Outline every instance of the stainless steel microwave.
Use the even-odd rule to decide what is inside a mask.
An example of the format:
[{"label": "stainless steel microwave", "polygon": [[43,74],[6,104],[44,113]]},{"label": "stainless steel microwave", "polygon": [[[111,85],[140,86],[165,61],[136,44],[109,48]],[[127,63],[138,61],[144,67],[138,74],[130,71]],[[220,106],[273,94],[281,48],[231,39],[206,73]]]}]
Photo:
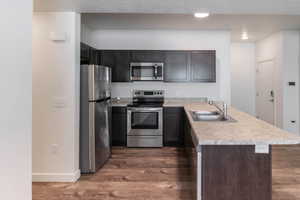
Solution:
[{"label": "stainless steel microwave", "polygon": [[131,81],[163,81],[163,68],[164,64],[163,63],[159,63],[141,62],[138,63],[136,62],[132,63],[130,63],[130,73]]}]

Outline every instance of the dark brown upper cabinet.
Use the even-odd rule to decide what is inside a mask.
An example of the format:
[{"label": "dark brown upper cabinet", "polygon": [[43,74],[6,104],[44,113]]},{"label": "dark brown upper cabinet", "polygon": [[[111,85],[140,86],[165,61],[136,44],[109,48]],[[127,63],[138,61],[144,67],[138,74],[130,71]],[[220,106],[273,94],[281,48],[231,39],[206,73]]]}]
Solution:
[{"label": "dark brown upper cabinet", "polygon": [[175,51],[166,50],[168,51],[160,50],[98,50],[96,56],[94,50],[83,45],[82,48],[82,57],[85,61],[88,57],[88,64],[99,64],[111,67],[112,69],[112,82],[130,82],[130,62],[160,62],[164,63],[164,82],[216,82],[216,50],[210,50],[180,51],[174,50]]},{"label": "dark brown upper cabinet", "polygon": [[87,45],[83,43],[81,43],[80,48],[80,57],[81,63],[82,65],[86,64],[90,64],[90,47]]},{"label": "dark brown upper cabinet", "polygon": [[130,51],[122,50],[105,50],[101,52],[101,64],[112,68],[112,82],[129,82],[130,80]]},{"label": "dark brown upper cabinet", "polygon": [[95,49],[86,44],[82,43],[81,42],[80,49],[80,62],[82,65],[89,64],[93,64],[98,65],[99,63],[98,56],[97,52],[99,52]]},{"label": "dark brown upper cabinet", "polygon": [[209,50],[205,51],[191,51],[190,56],[190,81],[195,82],[216,82],[216,51],[214,50]]},{"label": "dark brown upper cabinet", "polygon": [[131,52],[131,62],[164,62],[165,56],[165,55],[164,51],[146,50],[136,50]]},{"label": "dark brown upper cabinet", "polygon": [[167,82],[185,82],[189,81],[189,55],[187,51],[167,51],[166,53],[165,51],[164,74],[164,81]]}]

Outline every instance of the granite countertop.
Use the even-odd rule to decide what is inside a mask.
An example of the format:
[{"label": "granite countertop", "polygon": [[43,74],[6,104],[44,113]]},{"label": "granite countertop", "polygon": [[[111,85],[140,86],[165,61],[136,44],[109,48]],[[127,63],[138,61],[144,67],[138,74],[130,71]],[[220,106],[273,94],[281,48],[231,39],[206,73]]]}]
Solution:
[{"label": "granite countertop", "polygon": [[300,137],[294,134],[289,133],[243,112],[241,112],[234,108],[230,107],[228,109],[228,114],[238,122],[206,121],[194,122],[190,113],[189,112],[190,110],[194,110],[213,111],[217,110],[215,107],[206,103],[191,103],[184,106],[185,111],[187,115],[192,128],[192,135],[195,143],[196,142],[199,148],[199,145],[265,145],[288,144],[300,144]]}]

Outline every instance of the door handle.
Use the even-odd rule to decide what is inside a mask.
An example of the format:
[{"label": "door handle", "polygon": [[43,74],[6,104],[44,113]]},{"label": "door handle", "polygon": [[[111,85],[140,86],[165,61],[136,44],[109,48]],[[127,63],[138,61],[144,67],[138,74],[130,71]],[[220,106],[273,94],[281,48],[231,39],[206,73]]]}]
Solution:
[{"label": "door handle", "polygon": [[274,91],[272,89],[270,92],[270,96],[273,97],[274,97]]}]

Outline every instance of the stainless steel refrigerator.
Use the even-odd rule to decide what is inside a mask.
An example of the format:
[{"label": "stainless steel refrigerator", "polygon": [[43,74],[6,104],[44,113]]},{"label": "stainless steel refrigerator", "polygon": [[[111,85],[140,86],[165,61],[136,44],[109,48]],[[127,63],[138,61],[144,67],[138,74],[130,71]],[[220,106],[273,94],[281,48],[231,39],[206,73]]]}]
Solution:
[{"label": "stainless steel refrigerator", "polygon": [[98,169],[102,167],[109,158],[111,154],[111,108],[110,104],[111,88],[111,69],[107,67],[95,65],[82,65],[80,72],[80,144],[80,168],[82,173],[95,173]]}]

